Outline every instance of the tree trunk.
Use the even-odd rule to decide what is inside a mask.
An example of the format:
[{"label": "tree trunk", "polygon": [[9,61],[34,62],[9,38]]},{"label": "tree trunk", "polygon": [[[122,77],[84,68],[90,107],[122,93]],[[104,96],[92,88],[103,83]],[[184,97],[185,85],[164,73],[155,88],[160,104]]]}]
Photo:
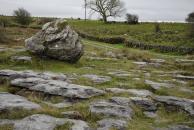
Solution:
[{"label": "tree trunk", "polygon": [[103,15],[103,19],[104,23],[107,23],[107,16],[105,15]]}]

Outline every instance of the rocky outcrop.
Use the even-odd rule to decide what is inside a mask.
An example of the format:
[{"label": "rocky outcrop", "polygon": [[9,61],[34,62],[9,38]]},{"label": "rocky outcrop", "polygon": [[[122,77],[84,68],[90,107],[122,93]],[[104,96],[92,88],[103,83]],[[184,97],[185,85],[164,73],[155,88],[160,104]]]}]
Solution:
[{"label": "rocky outcrop", "polygon": [[194,116],[194,100],[187,99],[175,97],[169,96],[155,96],[154,99],[157,102],[164,104],[166,108],[173,109],[179,109],[184,111],[188,113],[189,115]]},{"label": "rocky outcrop", "polygon": [[71,28],[68,24],[66,20],[62,19],[59,19],[53,22],[50,22],[46,24],[42,27],[42,30],[37,33],[37,34],[30,38],[25,41],[26,43],[26,48],[31,52],[39,55],[48,57],[64,61],[73,62],[77,62],[83,54],[83,46],[77,33],[73,30]]},{"label": "rocky outcrop", "polygon": [[58,126],[63,125],[67,123],[73,124],[72,125],[70,129],[73,130],[88,130],[90,129],[87,123],[83,121],[79,120],[66,119],[60,118],[56,118],[51,116],[38,114],[37,115],[33,115],[25,118],[21,120],[12,121],[8,120],[0,120],[0,125],[11,124],[13,125],[13,130],[53,130]]},{"label": "rocky outcrop", "polygon": [[101,95],[105,93],[104,91],[91,87],[87,86],[83,86],[74,84],[70,84],[66,75],[62,74],[59,74],[48,72],[41,73],[32,71],[21,71],[5,70],[1,70],[0,73],[0,77],[7,78],[10,80],[11,80],[11,85],[14,86],[28,89],[30,90],[37,91],[53,95],[56,95],[71,98],[77,98],[86,99],[95,96]]},{"label": "rocky outcrop", "polygon": [[32,110],[39,109],[41,108],[40,105],[37,104],[29,101],[25,98],[18,95],[14,95],[9,93],[5,93],[1,92],[0,95],[0,112],[3,111],[10,111],[15,109],[19,110],[17,109]]}]

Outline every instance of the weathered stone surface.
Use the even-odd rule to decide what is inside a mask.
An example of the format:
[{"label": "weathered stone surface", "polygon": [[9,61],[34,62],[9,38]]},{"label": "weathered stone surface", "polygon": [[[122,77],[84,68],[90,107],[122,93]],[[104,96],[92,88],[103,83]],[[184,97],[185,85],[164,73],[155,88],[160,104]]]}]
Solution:
[{"label": "weathered stone surface", "polygon": [[77,33],[73,30],[71,28],[67,23],[68,22],[64,19],[59,19],[55,21],[47,23],[42,27],[42,30],[37,33],[37,34],[30,38],[25,41],[27,50],[31,51],[31,52],[42,56],[46,56],[52,58],[64,61],[73,62],[74,62],[78,61],[83,54],[83,46],[81,43],[81,41]]},{"label": "weathered stone surface", "polygon": [[71,123],[72,125],[71,130],[88,130],[90,129],[87,123],[83,121],[79,120],[66,119],[60,118],[56,118],[51,116],[38,114],[37,115],[33,115],[25,118],[21,120],[14,121],[0,120],[0,125],[7,124],[13,124],[14,126],[14,130],[54,130],[55,128],[55,127],[66,124],[67,123]]},{"label": "weathered stone surface", "polygon": [[99,84],[104,83],[111,81],[111,77],[107,76],[102,76],[90,74],[85,74],[87,75],[82,75],[82,77],[87,78],[91,80],[95,83]]},{"label": "weathered stone surface", "polygon": [[117,57],[116,54],[111,51],[109,51],[105,53],[105,55],[106,57],[115,58]]},{"label": "weathered stone surface", "polygon": [[170,126],[167,128],[157,128],[154,130],[194,130],[194,128],[193,128],[186,126],[180,125],[176,125],[174,126]]},{"label": "weathered stone surface", "polygon": [[82,115],[77,111],[66,111],[68,112],[64,112],[60,113],[64,116],[64,118],[77,119],[81,119],[82,117]]},{"label": "weathered stone surface", "polygon": [[142,97],[146,97],[154,95],[153,94],[153,93],[147,90],[139,89],[127,89],[113,88],[107,88],[106,90],[107,92],[111,92],[117,94],[123,93],[127,93],[137,96]]},{"label": "weathered stone surface", "polygon": [[175,76],[176,79],[187,80],[194,80],[194,76],[188,76],[180,75],[181,74]]},{"label": "weathered stone surface", "polygon": [[167,62],[163,59],[150,59],[151,62],[156,63],[164,63]]},{"label": "weathered stone surface", "polygon": [[113,128],[117,130],[127,130],[127,122],[124,120],[114,119],[108,118],[110,119],[104,119],[97,122],[99,126],[100,127],[96,130],[111,130],[109,129]]},{"label": "weathered stone surface", "polygon": [[155,101],[163,104],[167,107],[169,108],[171,105],[171,107],[175,107],[177,110],[177,108],[182,110],[188,113],[189,115],[194,116],[194,100],[187,99],[175,97],[169,96],[155,96],[154,99]]},{"label": "weathered stone surface", "polygon": [[130,100],[136,105],[141,107],[144,111],[154,112],[158,109],[157,108],[153,101],[147,98],[135,97],[130,97]]},{"label": "weathered stone surface", "polygon": [[151,86],[154,90],[158,90],[162,88],[169,88],[173,87],[173,85],[168,83],[160,83],[148,80],[145,81],[146,84]]},{"label": "weathered stone surface", "polygon": [[133,115],[133,110],[128,106],[124,105],[120,105],[116,103],[109,101],[102,100],[100,101],[96,101],[91,103],[90,107],[90,111],[93,113],[98,114],[102,114],[106,116],[114,116],[118,117],[123,118],[131,119]]},{"label": "weathered stone surface", "polygon": [[0,111],[9,110],[17,109],[21,109],[30,110],[39,109],[41,108],[40,105],[37,104],[29,101],[25,98],[18,95],[14,95],[9,93],[5,93],[1,92],[0,95]]},{"label": "weathered stone surface", "polygon": [[73,84],[70,84],[64,81],[56,80],[47,80],[40,78],[19,78],[11,81],[11,85],[14,86],[25,88],[29,89],[30,90],[38,91],[46,93],[53,95],[56,95],[71,98],[77,98],[86,99],[95,96],[101,95],[105,93],[104,91],[92,87],[86,86],[77,85]]},{"label": "weathered stone surface", "polygon": [[151,99],[140,97],[132,97],[128,98],[124,97],[112,97],[110,101],[115,103],[119,105],[127,106],[131,106],[135,105],[140,107],[144,112],[145,115],[150,118],[154,118],[158,115],[154,112],[156,112],[157,108],[153,101]]},{"label": "weathered stone surface", "polygon": [[12,58],[11,56],[11,61],[20,62],[24,62],[28,63],[32,62],[32,57],[26,56],[13,56]]},{"label": "weathered stone surface", "polygon": [[67,76],[63,74],[60,73],[56,74],[58,73],[46,72],[35,72],[30,70],[22,71],[6,70],[0,70],[0,77],[5,77],[10,79],[23,78],[29,78],[33,77],[40,78],[47,80],[51,80],[49,79],[56,80],[60,80],[65,81],[67,80]]}]

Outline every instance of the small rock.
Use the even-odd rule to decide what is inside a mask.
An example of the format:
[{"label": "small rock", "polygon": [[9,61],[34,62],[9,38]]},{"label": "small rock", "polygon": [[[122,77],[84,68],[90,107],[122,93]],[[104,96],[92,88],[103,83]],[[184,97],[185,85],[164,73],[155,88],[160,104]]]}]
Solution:
[{"label": "small rock", "polygon": [[187,80],[194,80],[194,76],[188,76],[180,75],[176,75],[175,77],[176,79]]},{"label": "small rock", "polygon": [[111,51],[109,51],[105,53],[105,56],[108,57],[112,58],[116,58],[116,54]]},{"label": "small rock", "polygon": [[59,109],[63,108],[67,108],[72,106],[72,103],[67,101],[65,101],[63,102],[54,104],[49,102],[42,102],[48,105],[49,106],[51,106]]},{"label": "small rock", "polygon": [[111,81],[111,77],[107,76],[102,76],[90,74],[85,74],[87,75],[82,75],[82,77],[87,78],[91,80],[95,83],[100,84],[105,83]]},{"label": "small rock", "polygon": [[9,110],[17,109],[21,109],[30,110],[39,109],[41,108],[40,105],[37,104],[29,101],[25,98],[18,95],[15,95],[8,93],[1,92],[0,95],[0,111]]},{"label": "small rock", "polygon": [[32,61],[32,57],[26,56],[13,56],[12,58],[11,56],[11,61],[20,62],[24,62],[29,63],[27,62],[31,63]]},{"label": "small rock", "polygon": [[99,130],[110,130],[111,128],[115,128],[117,130],[127,130],[127,125],[128,125],[126,121],[122,120],[114,119],[105,119],[101,120],[97,122],[100,128],[96,129]]},{"label": "small rock", "polygon": [[171,88],[174,86],[171,84],[166,83],[162,83],[154,82],[149,80],[145,80],[145,82],[146,84],[151,86],[153,88],[151,89],[158,90],[162,88],[162,87],[167,88]]},{"label": "small rock", "polygon": [[122,71],[118,70],[120,71],[109,72],[108,74],[119,78],[124,78],[128,77],[132,75],[130,72]]},{"label": "small rock", "polygon": [[114,116],[122,118],[126,118],[130,120],[132,118],[133,114],[134,114],[132,109],[128,106],[125,105],[125,106],[117,104],[113,102],[102,100],[100,101],[96,101],[90,104],[90,109],[91,113],[100,114],[102,114],[106,116]]},{"label": "small rock", "polygon": [[189,115],[194,116],[194,100],[187,99],[183,98],[181,98],[170,96],[155,96],[154,99],[157,102],[164,104],[166,107],[167,108],[171,108],[180,109],[188,113]]},{"label": "small rock", "polygon": [[154,112],[158,109],[157,108],[153,101],[147,98],[137,97],[130,97],[130,99],[135,105],[140,106],[143,110],[144,111]]},{"label": "small rock", "polygon": [[156,118],[158,115],[154,112],[144,111],[146,112],[143,112],[146,117],[151,118]]},{"label": "small rock", "polygon": [[65,112],[62,112],[62,114],[64,117],[64,118],[77,119],[81,119],[82,117],[82,115],[77,111],[69,111]]},{"label": "small rock", "polygon": [[180,125],[176,125],[174,126],[170,126],[167,128],[157,128],[154,130],[194,130],[194,128],[193,128],[186,126]]},{"label": "small rock", "polygon": [[140,97],[146,97],[154,95],[153,94],[153,93],[147,90],[139,89],[127,89],[113,88],[109,88],[105,89],[107,92],[111,92],[117,94],[123,93],[127,93]]}]

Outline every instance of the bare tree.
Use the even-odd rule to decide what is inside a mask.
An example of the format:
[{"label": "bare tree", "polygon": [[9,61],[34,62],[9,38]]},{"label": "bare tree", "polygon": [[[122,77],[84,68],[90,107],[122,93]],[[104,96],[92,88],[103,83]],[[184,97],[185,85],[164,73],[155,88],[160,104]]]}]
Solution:
[{"label": "bare tree", "polygon": [[91,0],[87,2],[87,7],[90,8],[93,12],[91,13],[95,13],[94,12],[99,14],[101,15],[103,20],[106,24],[107,20],[107,18],[110,17],[120,17],[123,12],[125,11],[124,7],[124,3],[119,0]]}]

